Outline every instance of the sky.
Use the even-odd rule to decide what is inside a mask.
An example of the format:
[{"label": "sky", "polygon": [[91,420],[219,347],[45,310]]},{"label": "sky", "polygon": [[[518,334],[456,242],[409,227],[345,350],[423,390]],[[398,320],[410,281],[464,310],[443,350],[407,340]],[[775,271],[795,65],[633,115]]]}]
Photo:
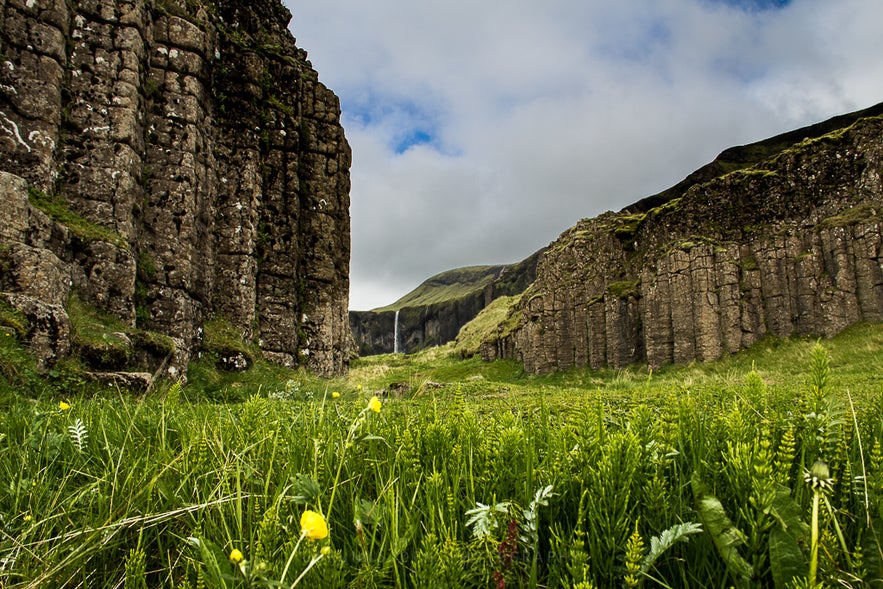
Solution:
[{"label": "sky", "polygon": [[619,209],[671,186],[728,147],[748,143],[883,101],[883,37],[879,29],[883,8],[879,0],[283,0],[293,15],[290,28],[324,83],[341,98],[343,128],[353,151],[351,202],[352,238],[350,310],[365,310],[388,305],[438,272],[465,266],[518,262],[551,242],[580,219]]}]

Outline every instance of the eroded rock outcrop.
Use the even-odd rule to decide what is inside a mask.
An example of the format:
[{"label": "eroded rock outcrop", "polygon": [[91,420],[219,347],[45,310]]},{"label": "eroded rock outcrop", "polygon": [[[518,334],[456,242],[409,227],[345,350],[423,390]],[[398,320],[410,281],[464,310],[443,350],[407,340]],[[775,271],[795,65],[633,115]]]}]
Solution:
[{"label": "eroded rock outcrop", "polygon": [[731,171],[684,183],[661,198],[648,199],[622,211],[581,221],[552,244],[540,262],[537,281],[526,291],[507,321],[510,327],[482,345],[484,358],[513,357],[523,360],[527,371],[545,372],[577,366],[620,367],[640,361],[656,367],[666,363],[713,359],[749,346],[768,334],[780,337],[803,335],[831,336],[857,321],[883,321],[883,120],[879,106],[846,120],[841,128],[807,128],[804,142],[771,141],[763,145],[767,156]]},{"label": "eroded rock outcrop", "polygon": [[351,341],[347,316],[349,249],[349,147],[341,129],[339,99],[323,85],[286,27],[291,16],[278,0],[87,0],[72,4],[63,0],[4,0],[0,5],[0,165],[4,207],[2,222],[3,290],[46,305],[63,306],[70,294],[132,326],[173,336],[184,352],[175,362],[186,362],[188,352],[198,349],[206,320],[222,315],[245,339],[257,342],[266,356],[286,365],[305,365],[323,374],[342,372],[348,363]]}]

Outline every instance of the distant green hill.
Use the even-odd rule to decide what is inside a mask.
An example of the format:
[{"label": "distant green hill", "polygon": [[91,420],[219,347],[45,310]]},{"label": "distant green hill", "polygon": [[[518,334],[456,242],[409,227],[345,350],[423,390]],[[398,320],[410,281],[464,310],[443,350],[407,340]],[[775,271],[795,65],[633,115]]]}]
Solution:
[{"label": "distant green hill", "polygon": [[423,306],[446,302],[462,298],[484,288],[495,280],[507,266],[502,264],[494,266],[473,266],[449,270],[438,274],[426,280],[416,288],[393,303],[383,307],[373,309],[374,312],[393,311],[406,307]]},{"label": "distant green hill", "polygon": [[368,355],[391,352],[395,350],[412,353],[431,346],[444,344],[454,339],[462,326],[471,320],[484,308],[499,297],[519,295],[535,280],[537,262],[544,249],[520,262],[506,265],[471,266],[447,271],[433,276],[392,304],[369,311],[351,311],[349,315],[351,330],[360,355]]}]

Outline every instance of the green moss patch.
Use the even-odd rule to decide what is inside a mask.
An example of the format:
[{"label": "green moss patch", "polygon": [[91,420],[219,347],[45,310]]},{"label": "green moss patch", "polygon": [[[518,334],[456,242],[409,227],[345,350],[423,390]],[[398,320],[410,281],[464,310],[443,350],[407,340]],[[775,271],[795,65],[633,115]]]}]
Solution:
[{"label": "green moss patch", "polygon": [[845,210],[838,214],[827,218],[821,221],[818,226],[820,229],[840,227],[848,227],[863,223],[867,223],[880,222],[883,218],[883,213],[879,204],[867,202],[864,202],[856,206]]},{"label": "green moss patch", "polygon": [[614,235],[620,240],[623,241],[631,240],[634,236],[641,224],[643,223],[647,216],[646,214],[640,213],[639,214],[625,215],[622,216],[618,219],[619,223],[613,230]]},{"label": "green moss patch", "polygon": [[607,291],[611,296],[622,299],[631,296],[637,295],[639,291],[640,283],[639,279],[634,281],[619,281],[608,284]]},{"label": "green moss patch", "polygon": [[26,317],[4,299],[0,297],[0,337],[14,336],[18,338],[22,338],[26,335],[29,328],[29,323]]},{"label": "green moss patch", "polygon": [[28,191],[30,203],[58,223],[67,227],[74,236],[85,242],[96,241],[102,241],[110,243],[122,249],[128,249],[128,243],[121,235],[107,228],[86,219],[75,212],[70,210],[66,201],[62,197],[48,195],[34,187],[30,187]]},{"label": "green moss patch", "polygon": [[223,363],[232,358],[240,357],[244,358],[250,367],[260,355],[255,347],[245,342],[240,331],[225,318],[221,316],[217,316],[204,324],[204,336],[202,348],[217,360]]},{"label": "green moss patch", "polygon": [[132,343],[126,332],[127,327],[114,317],[98,310],[80,300],[78,296],[72,295],[67,305],[67,309],[71,322],[71,342],[74,353],[81,358],[84,363],[94,368],[118,370],[123,369],[130,363],[132,356]]},{"label": "green moss patch", "polygon": [[93,369],[108,370],[125,370],[131,368],[135,358],[135,352],[141,350],[160,358],[173,354],[177,350],[173,339],[163,334],[135,328],[125,324],[115,317],[91,306],[74,294],[69,299],[67,309],[71,322],[71,339],[73,355],[85,365]]}]

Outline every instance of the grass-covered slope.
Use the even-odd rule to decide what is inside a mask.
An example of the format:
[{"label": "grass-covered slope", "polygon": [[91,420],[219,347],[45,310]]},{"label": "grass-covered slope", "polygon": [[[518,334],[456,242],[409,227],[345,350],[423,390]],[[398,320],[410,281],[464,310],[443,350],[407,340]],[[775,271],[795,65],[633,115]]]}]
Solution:
[{"label": "grass-covered slope", "polygon": [[460,268],[443,272],[432,277],[423,282],[419,286],[390,305],[372,310],[375,312],[392,311],[408,307],[426,306],[455,300],[482,290],[486,286],[495,280],[507,266],[501,265],[494,266],[475,266]]}]

